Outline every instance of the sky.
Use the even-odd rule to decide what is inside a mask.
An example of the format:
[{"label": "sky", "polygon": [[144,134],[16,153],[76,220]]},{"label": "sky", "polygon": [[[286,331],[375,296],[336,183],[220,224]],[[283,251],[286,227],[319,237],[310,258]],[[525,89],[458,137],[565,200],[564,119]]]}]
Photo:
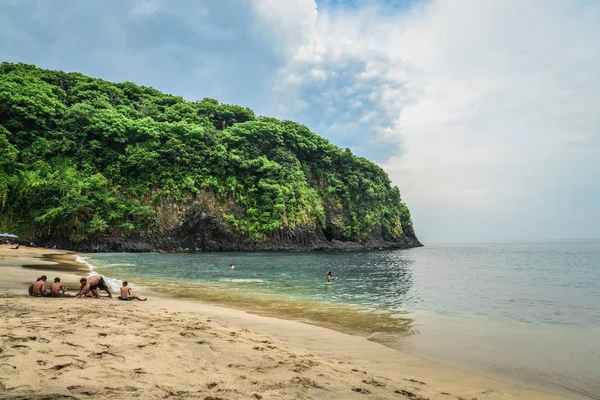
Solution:
[{"label": "sky", "polygon": [[208,97],[252,108],[257,114],[298,121],[342,148],[348,147],[383,167],[411,210],[417,235],[425,242],[483,242],[529,240],[600,239],[600,2],[593,0],[215,0],[114,0],[92,1],[66,0],[1,0],[0,5],[0,61],[32,63],[44,68],[78,72],[113,81],[132,81],[192,100]]}]

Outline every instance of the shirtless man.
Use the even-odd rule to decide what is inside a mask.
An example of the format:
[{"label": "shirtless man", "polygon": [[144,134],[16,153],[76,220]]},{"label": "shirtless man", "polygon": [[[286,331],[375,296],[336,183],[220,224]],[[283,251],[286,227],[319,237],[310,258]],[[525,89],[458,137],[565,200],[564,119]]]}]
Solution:
[{"label": "shirtless man", "polygon": [[51,297],[61,297],[70,296],[65,294],[66,290],[67,292],[67,287],[62,284],[59,277],[54,278],[54,282],[51,286]]},{"label": "shirtless man", "polygon": [[99,275],[89,277],[89,279],[83,278],[79,279],[81,284],[79,291],[75,297],[85,297],[90,291],[95,298],[100,298],[98,293],[98,289],[104,290],[108,293],[108,297],[112,299],[112,294],[109,287],[105,282],[103,277]]},{"label": "shirtless man", "polygon": [[35,284],[35,283],[40,281],[43,278],[39,277],[38,277],[36,281],[36,282],[32,283],[30,285],[28,289],[28,292],[30,296],[31,296],[35,295],[33,293],[33,288]]},{"label": "shirtless man", "polygon": [[127,281],[123,281],[122,287],[120,289],[120,295],[118,298],[119,300],[128,301],[135,299],[139,301],[145,301],[148,299],[146,298],[141,298],[137,295],[132,295],[130,286],[129,288],[128,286],[128,282]]},{"label": "shirtless man", "polygon": [[32,295],[37,297],[41,296],[42,297],[48,296],[50,294],[46,292],[45,287],[45,283],[47,279],[46,275],[42,275],[39,280],[34,283],[32,289]]}]

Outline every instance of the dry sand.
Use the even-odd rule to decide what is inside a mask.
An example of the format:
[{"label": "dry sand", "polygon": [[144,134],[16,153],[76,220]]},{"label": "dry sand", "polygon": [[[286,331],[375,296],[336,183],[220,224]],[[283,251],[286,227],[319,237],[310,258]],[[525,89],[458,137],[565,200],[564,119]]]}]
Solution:
[{"label": "dry sand", "polygon": [[[459,370],[388,348],[363,338],[297,322],[258,316],[235,310],[189,301],[151,297],[148,302],[121,302],[115,299],[66,299],[32,298],[17,293],[26,293],[28,284],[44,272],[50,278],[57,274],[75,283],[86,271],[73,262],[74,255],[58,251],[24,248],[13,250],[0,246],[0,372],[0,399],[82,399],[95,397],[119,399],[137,398],[280,399],[558,399],[563,397],[524,388]],[[44,253],[62,264],[40,260]],[[33,270],[20,265],[41,265]]]}]

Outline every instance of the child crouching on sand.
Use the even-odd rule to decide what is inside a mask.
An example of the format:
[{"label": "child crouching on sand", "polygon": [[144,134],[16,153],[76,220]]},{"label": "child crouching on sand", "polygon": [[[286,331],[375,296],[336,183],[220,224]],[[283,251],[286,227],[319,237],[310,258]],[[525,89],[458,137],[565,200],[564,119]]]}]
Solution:
[{"label": "child crouching on sand", "polygon": [[132,289],[128,287],[128,283],[127,281],[123,281],[122,287],[120,289],[120,295],[118,298],[119,300],[128,301],[135,299],[139,301],[145,301],[148,299],[146,298],[141,298],[137,295],[132,295],[131,290]]}]

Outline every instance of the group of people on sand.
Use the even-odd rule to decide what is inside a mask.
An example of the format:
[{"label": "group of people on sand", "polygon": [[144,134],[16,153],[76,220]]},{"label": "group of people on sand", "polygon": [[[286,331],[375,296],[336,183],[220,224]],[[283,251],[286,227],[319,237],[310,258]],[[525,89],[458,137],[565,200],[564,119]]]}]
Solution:
[{"label": "group of people on sand", "polygon": [[[36,297],[86,297],[101,298],[97,290],[105,290],[109,298],[113,297],[110,288],[106,283],[104,279],[101,275],[95,275],[88,278],[81,278],[78,293],[73,296],[66,293],[68,288],[62,284],[60,278],[56,277],[53,284],[50,286],[50,290],[46,290],[46,285],[47,277],[44,274],[29,286],[29,295]],[[142,298],[137,295],[132,294],[132,290],[128,285],[128,281],[123,281],[118,299],[124,301],[138,300],[139,301],[146,301],[148,298]]]},{"label": "group of people on sand", "polygon": [[68,289],[62,284],[59,277],[54,278],[54,283],[50,286],[50,291],[46,290],[46,284],[47,278],[44,274],[40,277],[36,281],[29,286],[29,296],[54,297],[67,297],[71,296],[65,293]]}]

